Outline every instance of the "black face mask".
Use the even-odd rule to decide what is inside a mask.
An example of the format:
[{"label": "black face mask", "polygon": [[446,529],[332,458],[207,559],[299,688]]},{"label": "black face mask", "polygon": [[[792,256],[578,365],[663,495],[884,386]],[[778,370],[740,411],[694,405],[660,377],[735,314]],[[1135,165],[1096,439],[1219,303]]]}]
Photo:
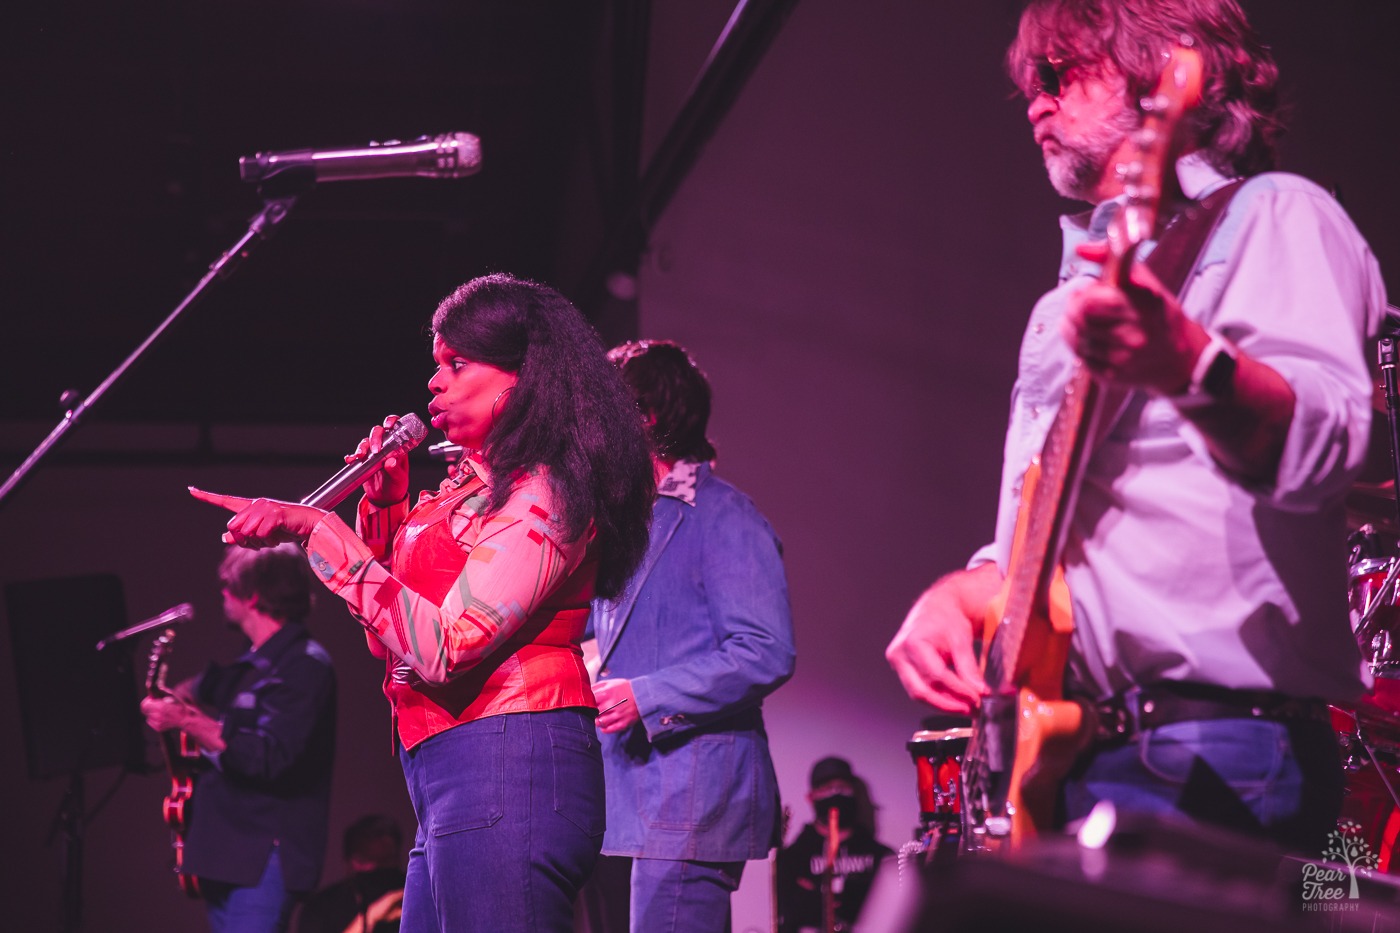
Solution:
[{"label": "black face mask", "polygon": [[836,793],[814,800],[813,804],[818,822],[824,826],[828,824],[830,811],[834,809],[837,814],[839,829],[849,829],[854,826],[857,806],[857,802],[854,796],[842,793]]}]

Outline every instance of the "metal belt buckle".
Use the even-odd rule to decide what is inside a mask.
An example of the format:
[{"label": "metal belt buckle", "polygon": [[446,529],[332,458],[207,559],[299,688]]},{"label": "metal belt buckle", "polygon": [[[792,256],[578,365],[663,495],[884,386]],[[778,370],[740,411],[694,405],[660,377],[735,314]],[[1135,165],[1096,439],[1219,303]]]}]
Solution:
[{"label": "metal belt buckle", "polygon": [[1122,701],[1118,700],[1097,704],[1096,709],[1098,716],[1096,733],[1099,740],[1103,741],[1124,738],[1130,733],[1131,721],[1128,710]]}]

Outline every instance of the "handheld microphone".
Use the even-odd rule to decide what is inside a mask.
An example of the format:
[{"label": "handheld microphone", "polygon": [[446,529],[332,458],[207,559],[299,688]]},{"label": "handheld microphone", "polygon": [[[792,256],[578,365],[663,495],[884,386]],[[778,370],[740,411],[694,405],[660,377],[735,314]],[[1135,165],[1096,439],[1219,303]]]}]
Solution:
[{"label": "handheld microphone", "polygon": [[482,158],[480,140],[472,134],[457,132],[422,137],[406,142],[397,141],[373,142],[362,148],[318,150],[306,149],[260,153],[239,159],[241,181],[259,183],[283,171],[296,170],[309,171],[316,181],[346,181],[406,177],[459,178],[474,174],[480,170]]},{"label": "handheld microphone", "polygon": [[361,460],[348,464],[316,490],[300,501],[300,504],[326,509],[334,508],[383,466],[384,461],[390,456],[398,452],[406,453],[418,445],[426,436],[427,428],[417,415],[411,412],[402,416],[384,438],[380,449]]},{"label": "handheld microphone", "polygon": [[99,653],[109,646],[151,629],[191,620],[194,615],[193,605],[187,602],[173,607],[160,614],[105,637],[96,644],[96,649]]}]

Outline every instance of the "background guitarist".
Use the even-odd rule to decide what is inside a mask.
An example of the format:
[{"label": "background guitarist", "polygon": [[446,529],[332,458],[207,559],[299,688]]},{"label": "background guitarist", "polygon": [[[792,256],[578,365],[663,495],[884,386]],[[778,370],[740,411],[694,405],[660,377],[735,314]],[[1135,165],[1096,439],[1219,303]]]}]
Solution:
[{"label": "background guitarist", "polygon": [[[1261,834],[1315,856],[1336,817],[1343,782],[1324,701],[1355,699],[1366,687],[1347,617],[1343,495],[1366,454],[1371,388],[1363,346],[1385,313],[1383,283],[1368,246],[1332,196],[1301,177],[1274,172],[1278,70],[1233,0],[1031,0],[1005,58],[1008,71],[1028,101],[1027,116],[1055,191],[1094,206],[1089,214],[1061,220],[1064,243],[1058,283],[1033,308],[1022,345],[1007,434],[995,540],[920,596],[886,653],[911,696],[947,710],[968,711],[986,691],[973,643],[1007,571],[1023,473],[1040,449],[1076,359],[1104,383],[1133,390],[1089,455],[1061,555],[1075,626],[1066,676],[1068,689],[1103,706],[1100,733],[1074,766],[1064,792],[1066,817],[1082,817],[1098,799],[1111,799],[1121,811],[1168,814]],[[1098,280],[1105,231],[1124,196],[1122,161],[1143,118],[1137,102],[1155,87],[1168,50],[1184,37],[1203,57],[1204,100],[1186,119],[1184,153],[1171,172],[1186,198],[1201,199],[1237,178],[1244,178],[1177,300],[1139,263],[1120,289]]]},{"label": "background guitarist", "polygon": [[210,665],[201,676],[174,689],[177,697],[142,701],[142,710],[150,726],[158,731],[181,729],[196,741],[208,765],[196,777],[183,861],[184,870],[198,877],[214,933],[256,933],[286,930],[297,893],[313,891],[318,882],[326,849],[330,778],[334,750],[336,682],[328,653],[311,638],[304,622],[310,611],[312,582],[302,549],[291,544],[259,551],[230,547],[219,569],[226,619],[249,639],[249,650],[229,665]]}]

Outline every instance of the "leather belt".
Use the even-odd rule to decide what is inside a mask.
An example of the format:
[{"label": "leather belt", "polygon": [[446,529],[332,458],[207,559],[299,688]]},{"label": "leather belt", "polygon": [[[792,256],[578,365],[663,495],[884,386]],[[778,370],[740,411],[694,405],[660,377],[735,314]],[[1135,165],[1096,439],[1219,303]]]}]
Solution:
[{"label": "leather belt", "polygon": [[1331,722],[1328,705],[1319,700],[1301,699],[1270,691],[1238,690],[1206,684],[1172,681],[1135,687],[1109,699],[1092,704],[1098,715],[1096,741],[1128,741],[1147,730],[1177,722],[1234,719],[1254,719],[1281,722],[1310,721]]}]

